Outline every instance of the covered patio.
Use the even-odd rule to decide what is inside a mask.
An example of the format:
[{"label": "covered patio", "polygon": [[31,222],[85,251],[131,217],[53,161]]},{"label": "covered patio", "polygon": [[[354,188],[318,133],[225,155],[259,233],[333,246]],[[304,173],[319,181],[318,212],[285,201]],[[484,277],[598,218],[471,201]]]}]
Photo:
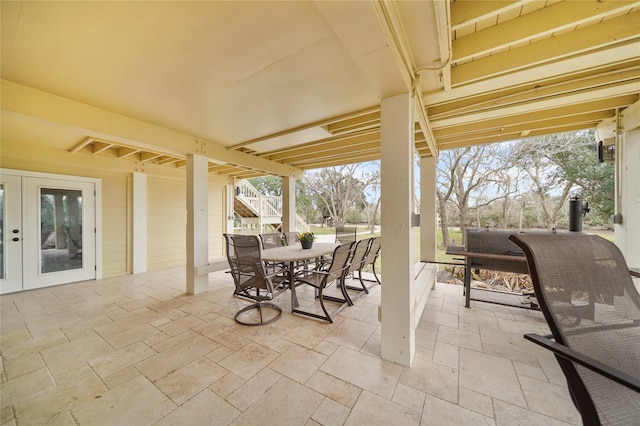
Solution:
[{"label": "covered patio", "polygon": [[[578,421],[565,395],[550,405],[538,398],[565,392],[551,358],[524,344],[522,328],[542,326],[541,317],[508,309],[460,309],[458,289],[435,285],[435,181],[438,153],[445,149],[592,128],[609,148],[616,161],[616,242],[632,267],[640,265],[640,30],[638,1],[450,1],[144,2],[1,1],[2,26],[1,112],[2,264],[2,424],[32,417],[86,423],[112,405],[131,421],[167,421],[213,410],[228,415],[228,422],[253,423],[255,414],[287,415],[272,394],[309,395],[300,424],[362,422],[377,409],[423,423],[454,413],[498,423]],[[240,302],[232,298],[229,278],[216,270],[224,266],[223,233],[233,231],[233,196],[238,179],[268,175],[282,177],[284,232],[295,229],[295,183],[308,169],[380,159],[382,184],[382,271],[388,282],[340,316],[336,325],[318,324],[287,315],[262,334],[235,326],[229,318]],[[41,195],[49,189],[82,192],[82,269],[48,275],[41,270]],[[415,193],[420,193],[420,274],[415,275],[413,230]],[[352,358],[372,367],[372,375],[350,377]],[[246,364],[256,352],[269,361],[256,370]],[[300,370],[288,366],[306,353],[311,364]],[[198,385],[184,389],[185,376]],[[509,391],[497,396],[496,383]],[[475,368],[480,359],[491,371]],[[149,397],[132,407],[125,404]],[[416,180],[416,157],[421,167]]]},{"label": "covered patio", "polygon": [[[229,275],[219,271],[209,275],[207,291],[194,295],[184,294],[184,268],[171,269],[103,279],[2,296],[1,307],[3,361],[2,392],[2,424],[92,424],[181,425],[212,424],[389,425],[472,424],[489,425],[540,424],[550,425],[581,424],[579,416],[569,398],[563,376],[553,356],[522,338],[523,332],[544,332],[547,328],[540,312],[474,302],[472,309],[465,308],[460,286],[438,283],[430,296],[416,330],[416,357],[410,368],[380,358],[381,328],[376,312],[381,298],[379,285],[337,316],[333,325],[290,314],[286,292],[278,300],[285,312],[278,322],[262,327],[242,327],[233,320],[234,313],[246,302],[232,297],[233,284]],[[311,292],[298,294],[302,304],[314,302]]]}]

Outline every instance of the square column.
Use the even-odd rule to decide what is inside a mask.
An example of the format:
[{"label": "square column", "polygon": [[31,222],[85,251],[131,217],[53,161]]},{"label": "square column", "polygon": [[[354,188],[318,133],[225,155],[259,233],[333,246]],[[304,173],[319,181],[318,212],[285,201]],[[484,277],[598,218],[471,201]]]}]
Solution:
[{"label": "square column", "polygon": [[614,225],[616,245],[620,248],[629,267],[636,268],[640,267],[640,220],[640,166],[640,129],[626,132],[620,134],[616,143],[616,167],[617,171],[616,198],[616,213],[622,214],[622,223]]},{"label": "square column", "polygon": [[187,157],[187,192],[186,196],[187,212],[187,223],[186,248],[187,252],[186,271],[186,293],[195,294],[208,290],[208,274],[198,275],[197,269],[208,265],[208,158],[204,156],[190,153]]},{"label": "square column", "polygon": [[296,232],[296,190],[295,186],[296,180],[294,177],[290,177],[282,176],[282,232]]},{"label": "square column", "polygon": [[296,178],[289,176],[282,176],[282,232],[295,232],[296,228]]},{"label": "square column", "polygon": [[381,100],[381,169],[382,193],[381,212],[382,234],[382,256],[381,317],[381,357],[410,367],[415,353],[415,332],[411,320],[414,253],[411,219],[413,200],[413,164],[414,140],[413,97],[408,93]]},{"label": "square column", "polygon": [[422,157],[420,160],[420,214],[421,218],[420,231],[420,259],[424,262],[432,262],[436,261],[436,234],[437,224],[436,201],[436,177],[437,157]]},{"label": "square column", "polygon": [[132,188],[133,186],[132,197],[132,207],[133,211],[132,218],[132,274],[147,272],[147,213],[147,175],[137,172],[133,174]]}]

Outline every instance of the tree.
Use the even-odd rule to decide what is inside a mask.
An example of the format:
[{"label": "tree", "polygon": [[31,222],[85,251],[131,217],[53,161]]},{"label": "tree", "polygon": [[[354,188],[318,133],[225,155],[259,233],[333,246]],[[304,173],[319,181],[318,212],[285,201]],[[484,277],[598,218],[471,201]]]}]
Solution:
[{"label": "tree", "polygon": [[315,213],[315,209],[313,200],[313,196],[309,194],[302,180],[296,180],[296,209],[297,213],[301,215],[307,223],[311,223],[312,219],[314,219]]},{"label": "tree", "polygon": [[277,176],[267,175],[269,176],[265,176],[254,178],[249,178],[248,180],[251,185],[259,192],[264,195],[275,196],[282,196],[282,178]]},{"label": "tree", "polygon": [[438,164],[437,188],[438,206],[443,236],[443,246],[449,245],[449,238],[447,218],[447,205],[449,201],[453,202],[458,210],[461,231],[464,237],[469,221],[469,213],[471,209],[477,209],[487,205],[501,197],[492,192],[487,191],[488,187],[497,183],[496,176],[496,171],[504,169],[505,165],[496,154],[498,145],[482,145],[442,151]]},{"label": "tree", "polygon": [[346,215],[349,209],[356,208],[362,205],[359,201],[363,199],[363,195],[369,186],[375,184],[378,180],[379,172],[358,172],[364,163],[359,163],[321,169],[315,172],[305,173],[304,183],[307,188],[314,193],[319,202],[318,208],[324,211],[322,216],[331,217],[336,226],[344,226],[346,222]]},{"label": "tree", "polygon": [[526,139],[520,141],[514,145],[514,157],[524,169],[530,179],[532,191],[539,200],[546,228],[551,229],[557,226],[559,213],[566,204],[567,199],[573,191],[577,196],[579,184],[586,185],[590,180],[588,170],[592,170],[596,163],[595,156],[593,131],[586,132],[573,132]]},{"label": "tree", "polygon": [[584,191],[583,195],[590,205],[592,217],[596,220],[604,223],[608,223],[610,217],[614,214],[615,208],[615,165],[612,163],[604,163],[602,164],[594,163],[593,166],[584,170],[585,174],[589,174],[589,179],[579,180],[578,183]]},{"label": "tree", "polygon": [[376,218],[381,204],[381,186],[379,164],[378,168],[368,173],[367,186],[366,190],[361,193],[359,198],[357,201],[361,212],[365,215],[367,224],[370,232],[373,233],[375,229]]}]

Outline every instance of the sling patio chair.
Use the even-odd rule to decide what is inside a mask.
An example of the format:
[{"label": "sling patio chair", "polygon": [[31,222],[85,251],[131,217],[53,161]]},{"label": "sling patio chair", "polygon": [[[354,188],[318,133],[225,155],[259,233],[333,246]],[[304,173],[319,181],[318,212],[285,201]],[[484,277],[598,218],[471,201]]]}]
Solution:
[{"label": "sling patio chair", "polygon": [[266,233],[260,234],[260,239],[262,243],[262,248],[266,249],[284,246],[284,237],[279,233],[275,232],[273,233]]},{"label": "sling patio chair", "polygon": [[300,233],[298,232],[284,232],[285,240],[287,245],[294,245],[300,242]]},{"label": "sling patio chair", "polygon": [[[262,249],[267,249],[279,247],[286,245],[284,242],[284,238],[278,231],[273,233],[267,233],[259,234],[260,240],[262,244]],[[265,262],[269,272],[275,271],[283,266],[277,263],[269,262]]]},{"label": "sling patio chair", "polygon": [[346,290],[354,290],[358,292],[356,297],[354,298],[347,292],[345,292],[350,305],[353,305],[353,301],[363,294],[366,294],[370,291],[361,279],[358,280],[360,286],[347,285],[347,277],[352,276],[351,282],[356,281],[355,272],[360,272],[364,265],[365,260],[371,244],[374,238],[368,238],[357,241],[355,244],[352,257],[349,262],[349,266],[344,275],[341,285],[345,286]]},{"label": "sling patio chair", "polygon": [[[352,256],[354,244],[353,242],[340,245],[334,251],[332,257],[331,262],[326,269],[322,269],[302,270],[296,273],[294,278],[296,287],[305,284],[314,288],[315,298],[318,299],[324,315],[308,311],[304,311],[298,308],[294,309],[293,312],[299,314],[309,316],[317,319],[321,319],[332,323],[335,316],[341,312],[345,307],[349,306],[349,300],[344,286],[340,286],[342,293],[342,298],[325,294],[325,290],[334,282],[339,283],[341,282],[349,266],[349,261]],[[325,306],[325,300],[338,303],[338,307],[330,313]]]},{"label": "sling patio chair", "polygon": [[344,243],[355,242],[357,239],[357,227],[346,227],[336,227],[335,240],[336,243]]},{"label": "sling patio chair", "polygon": [[[277,268],[268,274],[261,256],[261,250],[259,238],[253,235],[224,234],[227,245],[227,257],[235,285],[234,295],[243,298],[254,301],[254,303],[239,310],[235,315],[235,321],[242,325],[255,326],[269,324],[279,319],[282,314],[282,308],[271,301],[289,287],[283,284],[287,277],[286,271]],[[267,313],[272,310],[271,316]]]},{"label": "sling patio chair", "polygon": [[525,338],[553,352],[565,376],[572,399],[585,425],[614,424],[640,424],[640,296],[634,284],[622,253],[614,244],[598,236],[573,233],[560,235],[513,235],[508,237],[524,250],[538,302],[552,334],[547,336],[526,333]]},{"label": "sling patio chair", "polygon": [[[372,237],[369,247],[368,251],[365,258],[362,267],[358,270],[359,280],[367,293],[375,284],[368,286],[364,285],[364,281],[378,283],[376,284],[381,285],[381,281],[376,272],[375,267],[376,262],[380,255],[381,249],[381,236]],[[375,280],[376,281],[365,279],[362,275],[363,269],[371,264],[371,266]]]}]

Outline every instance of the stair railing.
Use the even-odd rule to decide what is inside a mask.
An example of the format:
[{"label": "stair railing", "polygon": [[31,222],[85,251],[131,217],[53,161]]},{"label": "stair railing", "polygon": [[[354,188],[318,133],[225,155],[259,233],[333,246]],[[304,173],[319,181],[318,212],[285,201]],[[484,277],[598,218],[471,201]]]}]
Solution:
[{"label": "stair railing", "polygon": [[[282,217],[282,197],[278,196],[270,196],[261,194],[257,189],[246,180],[240,180],[238,183],[238,195],[244,202],[249,207],[258,215],[262,217]],[[308,224],[298,215],[296,213],[296,229],[302,232],[307,231],[309,228]]]}]

